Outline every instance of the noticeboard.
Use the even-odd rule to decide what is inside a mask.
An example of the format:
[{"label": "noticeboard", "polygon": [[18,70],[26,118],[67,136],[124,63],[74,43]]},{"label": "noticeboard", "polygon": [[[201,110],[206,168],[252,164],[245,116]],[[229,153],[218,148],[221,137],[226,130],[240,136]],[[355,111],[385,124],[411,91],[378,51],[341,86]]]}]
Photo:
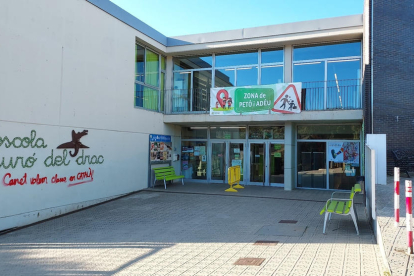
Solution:
[{"label": "noticeboard", "polygon": [[150,147],[150,162],[153,163],[163,162],[172,160],[172,147],[171,136],[167,135],[163,135],[151,134],[149,135]]}]

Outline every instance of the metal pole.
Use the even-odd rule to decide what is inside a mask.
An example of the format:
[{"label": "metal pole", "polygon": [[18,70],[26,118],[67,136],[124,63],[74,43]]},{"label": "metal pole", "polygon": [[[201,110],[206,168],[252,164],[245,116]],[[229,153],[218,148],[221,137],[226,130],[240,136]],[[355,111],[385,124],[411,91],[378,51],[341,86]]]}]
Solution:
[{"label": "metal pole", "polygon": [[394,198],[395,222],[395,226],[397,227],[399,226],[400,206],[399,196],[400,192],[400,168],[396,167],[394,167]]},{"label": "metal pole", "polygon": [[411,223],[412,217],[412,181],[410,180],[406,180],[405,182],[406,196],[406,223],[408,238],[408,249],[407,253],[411,255],[412,253],[413,255],[413,235]]}]

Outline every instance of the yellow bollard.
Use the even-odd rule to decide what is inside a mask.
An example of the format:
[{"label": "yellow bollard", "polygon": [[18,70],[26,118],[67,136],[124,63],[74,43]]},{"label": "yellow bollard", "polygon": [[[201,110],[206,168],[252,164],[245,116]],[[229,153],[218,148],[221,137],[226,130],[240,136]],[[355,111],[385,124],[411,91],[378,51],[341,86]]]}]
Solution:
[{"label": "yellow bollard", "polygon": [[239,184],[240,180],[241,173],[240,172],[240,166],[235,166],[234,169],[235,181],[237,181],[237,185],[234,186],[234,188],[243,189],[245,188]]},{"label": "yellow bollard", "polygon": [[[239,184],[240,180],[240,166],[235,166],[233,167],[229,167],[228,170],[228,180],[230,187],[230,188],[225,190],[225,191],[230,192],[237,192],[237,190],[235,188],[245,188]],[[238,184],[233,187],[233,185],[236,183]]]}]

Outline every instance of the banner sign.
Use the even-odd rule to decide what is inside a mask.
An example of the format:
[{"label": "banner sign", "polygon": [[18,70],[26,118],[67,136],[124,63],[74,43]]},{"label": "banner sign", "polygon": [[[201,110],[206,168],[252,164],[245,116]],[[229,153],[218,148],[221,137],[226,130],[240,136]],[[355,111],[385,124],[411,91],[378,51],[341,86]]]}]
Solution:
[{"label": "banner sign", "polygon": [[239,87],[211,88],[210,99],[210,115],[240,115],[263,114],[276,114],[280,113],[285,114],[301,113],[301,83],[278,83],[280,84]]}]

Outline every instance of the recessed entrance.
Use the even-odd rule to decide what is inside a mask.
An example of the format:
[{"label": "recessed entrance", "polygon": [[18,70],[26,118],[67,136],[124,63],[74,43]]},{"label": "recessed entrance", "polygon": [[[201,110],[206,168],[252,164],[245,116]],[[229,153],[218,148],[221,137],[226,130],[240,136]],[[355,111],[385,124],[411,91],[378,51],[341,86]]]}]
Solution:
[{"label": "recessed entrance", "polygon": [[283,186],[284,182],[284,144],[280,143],[276,143],[271,141],[266,141],[256,142],[249,142],[250,177],[249,178],[251,184],[259,185],[278,186]]}]

